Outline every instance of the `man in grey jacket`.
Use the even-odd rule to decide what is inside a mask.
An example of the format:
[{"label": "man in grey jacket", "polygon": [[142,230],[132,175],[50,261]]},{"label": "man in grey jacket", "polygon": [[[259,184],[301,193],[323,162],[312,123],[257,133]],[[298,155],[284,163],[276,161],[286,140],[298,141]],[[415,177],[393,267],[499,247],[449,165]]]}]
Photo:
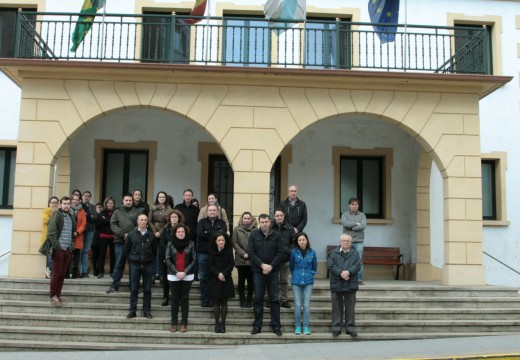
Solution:
[{"label": "man in grey jacket", "polygon": [[[343,232],[350,235],[352,239],[352,244],[362,260],[363,256],[364,240],[365,233],[364,233],[367,223],[365,214],[359,210],[360,203],[359,199],[353,197],[349,199],[349,211],[347,211],[342,215],[341,219],[343,227]],[[362,278],[363,270],[363,264],[361,264],[361,268],[358,274],[358,280],[360,285],[365,285]]]},{"label": "man in grey jacket", "polygon": [[124,266],[126,259],[124,252],[124,243],[127,236],[136,226],[136,222],[138,211],[133,205],[133,199],[132,194],[128,193],[123,196],[123,206],[114,211],[110,221],[110,226],[114,236],[115,253],[116,261],[112,277],[113,281],[111,287],[105,292],[110,293],[117,292],[119,288],[121,278],[124,270]]},{"label": "man in grey jacket", "polygon": [[355,325],[355,313],[356,293],[358,289],[358,281],[357,274],[361,266],[361,259],[352,244],[352,239],[350,235],[346,234],[342,234],[340,238],[340,246],[329,255],[327,262],[327,266],[330,272],[330,284],[332,308],[332,333],[334,337],[339,336],[344,325],[347,334],[353,337],[357,337]]}]

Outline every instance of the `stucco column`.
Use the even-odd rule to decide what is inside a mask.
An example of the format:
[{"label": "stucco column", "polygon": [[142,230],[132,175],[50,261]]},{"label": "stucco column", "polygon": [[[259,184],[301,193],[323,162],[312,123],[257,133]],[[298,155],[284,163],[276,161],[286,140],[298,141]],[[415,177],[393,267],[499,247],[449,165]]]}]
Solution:
[{"label": "stucco column", "polygon": [[416,192],[417,202],[417,250],[416,281],[424,281],[441,280],[442,276],[441,269],[435,267],[431,265],[431,244],[430,205],[430,180],[432,160],[428,153],[423,151],[420,156],[418,168],[418,175]]},{"label": "stucco column", "polygon": [[38,144],[32,143],[19,143],[17,156],[14,194],[13,213],[12,251],[9,261],[9,276],[16,277],[43,277],[46,258],[38,252],[41,240],[42,222],[42,211],[47,205],[48,199],[52,191],[51,181],[54,173],[54,166],[50,163],[42,163],[37,152]]}]

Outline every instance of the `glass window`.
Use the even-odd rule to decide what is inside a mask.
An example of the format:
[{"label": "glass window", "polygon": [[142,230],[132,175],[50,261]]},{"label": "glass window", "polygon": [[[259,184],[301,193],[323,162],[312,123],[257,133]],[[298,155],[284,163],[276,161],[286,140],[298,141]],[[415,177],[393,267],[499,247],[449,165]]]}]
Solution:
[{"label": "glass window", "polygon": [[496,220],[497,218],[496,188],[496,177],[495,173],[496,167],[496,162],[493,160],[482,160],[482,202],[483,220]]},{"label": "glass window", "polygon": [[230,15],[226,15],[224,20],[223,53],[222,60],[225,65],[232,66],[259,66],[266,67],[270,65],[271,51],[271,32],[267,21],[262,17],[237,17]]},{"label": "glass window", "polygon": [[[0,8],[0,58],[10,58],[14,57],[15,47],[15,41],[16,19],[18,12],[18,7],[14,8]],[[32,56],[34,51],[34,36],[35,32],[33,22],[36,18],[36,14],[25,14],[26,21],[23,22],[21,43],[24,44],[23,49],[21,49],[22,57],[27,56]],[[34,9],[28,8],[23,8],[22,11],[34,11]]]},{"label": "glass window", "polygon": [[112,196],[119,200],[124,193],[131,192],[137,188],[142,190],[143,199],[146,199],[147,191],[148,169],[148,164],[149,156],[148,151],[136,150],[104,150],[104,157],[103,182],[102,199],[108,196]]},{"label": "glass window", "polygon": [[455,53],[451,60],[453,65],[453,72],[463,73],[486,74],[492,74],[492,60],[491,51],[492,47],[491,38],[491,26],[473,25],[456,25],[454,44],[455,44]]},{"label": "glass window", "polygon": [[348,210],[348,200],[352,197],[356,197],[360,199],[360,210],[364,212],[368,218],[383,218],[385,205],[383,197],[384,181],[384,157],[378,157],[341,156],[340,163],[340,214]]},{"label": "glass window", "polygon": [[305,25],[305,63],[307,68],[350,68],[351,51],[350,30],[350,23],[330,21],[325,19],[311,18]]},{"label": "glass window", "polygon": [[[141,57],[143,62],[189,63],[190,51],[190,25],[184,24],[180,18],[167,14],[159,12],[143,12],[143,22],[141,48]],[[179,15],[188,15],[186,14],[176,13]]]},{"label": "glass window", "polygon": [[14,180],[16,157],[16,148],[0,148],[0,178],[2,181],[0,189],[0,208],[8,209],[12,209],[13,205],[14,193]]}]

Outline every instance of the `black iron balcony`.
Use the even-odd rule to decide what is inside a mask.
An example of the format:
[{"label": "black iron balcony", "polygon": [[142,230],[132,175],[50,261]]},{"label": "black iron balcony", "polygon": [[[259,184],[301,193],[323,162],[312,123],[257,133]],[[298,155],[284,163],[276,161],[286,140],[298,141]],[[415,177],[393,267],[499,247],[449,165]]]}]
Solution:
[{"label": "black iron balcony", "polygon": [[174,63],[179,64],[326,69],[357,69],[387,71],[411,71],[435,73],[491,74],[491,50],[488,33],[485,27],[475,30],[475,28],[412,25],[396,25],[386,31],[395,32],[395,40],[384,44],[379,40],[381,34],[369,23],[356,23],[339,19],[335,21],[309,20],[302,22],[271,22],[259,17],[208,17],[200,18],[176,15],[118,14],[99,14],[94,18],[89,32],[73,53],[73,31],[78,22],[79,13],[39,13],[22,11],[18,13],[14,56],[18,58],[31,58],[35,59],[157,63]]}]

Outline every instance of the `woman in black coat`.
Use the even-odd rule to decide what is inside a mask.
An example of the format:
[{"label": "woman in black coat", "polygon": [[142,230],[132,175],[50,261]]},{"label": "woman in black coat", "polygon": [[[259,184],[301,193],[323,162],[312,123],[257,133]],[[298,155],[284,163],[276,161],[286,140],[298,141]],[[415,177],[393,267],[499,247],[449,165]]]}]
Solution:
[{"label": "woman in black coat", "polygon": [[210,248],[208,264],[210,274],[209,279],[208,294],[210,299],[213,299],[214,303],[215,333],[226,333],[225,323],[228,309],[227,300],[235,297],[233,281],[231,276],[234,265],[234,257],[230,239],[228,235],[219,231],[211,237],[211,243],[214,245]]}]

